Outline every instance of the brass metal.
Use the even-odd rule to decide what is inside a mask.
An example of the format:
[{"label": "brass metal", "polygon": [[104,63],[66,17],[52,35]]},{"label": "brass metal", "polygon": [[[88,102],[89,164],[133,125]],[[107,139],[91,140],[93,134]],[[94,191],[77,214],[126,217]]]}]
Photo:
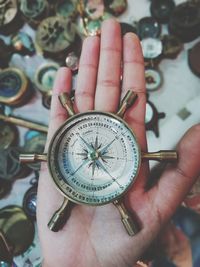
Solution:
[{"label": "brass metal", "polygon": [[39,131],[47,133],[48,131],[48,127],[44,125],[42,125],[38,123],[32,122],[24,119],[11,116],[7,116],[2,114],[0,114],[0,120],[2,120],[6,122],[13,123],[13,124],[27,128],[28,128]]},{"label": "brass metal", "polygon": [[[29,90],[29,82],[27,78],[23,72],[19,69],[15,68],[7,68],[1,71],[1,75],[3,75],[7,77],[10,75],[15,75],[20,80],[21,86],[20,84],[20,89],[18,89],[18,92],[10,97],[0,96],[0,102],[4,104],[13,105],[18,105],[23,103],[27,97],[26,97]],[[15,86],[11,84],[12,87]],[[11,88],[14,90],[16,88]],[[18,82],[19,84],[19,81]]]},{"label": "brass metal", "polygon": [[164,161],[176,161],[178,159],[178,155],[176,151],[172,150],[161,150],[157,152],[142,152],[142,160],[152,160],[161,161],[159,162]]},{"label": "brass metal", "polygon": [[138,96],[136,93],[130,90],[128,90],[126,94],[122,100],[120,107],[117,113],[117,116],[121,117],[122,118],[123,118],[125,113],[127,110],[128,109],[134,104]]},{"label": "brass metal", "polygon": [[27,163],[42,162],[40,161],[46,162],[47,160],[47,154],[20,154],[19,159],[21,163]]},{"label": "brass metal", "polygon": [[70,202],[69,199],[65,198],[64,199],[64,200],[61,206],[53,215],[48,224],[49,229],[54,232],[55,232],[59,231],[62,227],[66,220],[66,215],[68,210],[69,202]]},{"label": "brass metal", "polygon": [[118,209],[120,213],[121,217],[121,220],[127,232],[130,236],[133,236],[139,232],[139,230],[137,224],[135,223],[130,215],[126,209],[122,201],[120,200],[115,200],[113,203]]},{"label": "brass metal", "polygon": [[73,104],[69,94],[67,93],[61,93],[59,96],[60,103],[61,103],[64,108],[65,108],[68,113],[68,114],[70,117],[75,115],[75,112],[73,108]]}]

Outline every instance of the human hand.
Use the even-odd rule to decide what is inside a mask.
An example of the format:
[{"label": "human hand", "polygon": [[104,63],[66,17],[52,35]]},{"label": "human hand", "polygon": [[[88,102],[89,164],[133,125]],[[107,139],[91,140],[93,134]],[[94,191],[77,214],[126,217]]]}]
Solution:
[{"label": "human hand", "polygon": [[[133,237],[128,236],[121,222],[119,213],[111,203],[100,207],[90,207],[82,205],[77,205],[73,207],[70,217],[62,230],[56,233],[50,231],[47,226],[48,222],[55,210],[59,208],[64,198],[56,189],[45,164],[42,167],[39,181],[38,198],[37,220],[44,261],[44,267],[122,267],[133,266],[155,238],[164,224],[168,221],[193,184],[200,171],[199,159],[200,155],[200,125],[194,127],[183,137],[178,146],[179,159],[177,164],[170,165],[163,174],[157,185],[146,192],[145,186],[149,175],[148,163],[142,163],[138,178],[126,195],[125,204],[131,213],[136,214],[142,230]],[[95,109],[103,111],[116,112],[122,95],[130,88],[138,94],[138,98],[134,106],[127,111],[125,119],[136,135],[142,150],[147,152],[147,146],[144,121],[145,117],[146,94],[145,89],[144,66],[143,58],[139,40],[133,33],[128,33],[121,40],[120,25],[113,19],[104,22],[102,26],[101,37],[87,37],[84,42],[81,55],[74,107],[77,113]],[[70,92],[71,84],[71,71],[66,68],[61,68],[58,72],[53,92],[47,147],[55,131],[67,118],[66,112],[59,103],[58,96],[61,92]],[[122,85],[120,84],[121,62],[123,67],[123,78]]]}]

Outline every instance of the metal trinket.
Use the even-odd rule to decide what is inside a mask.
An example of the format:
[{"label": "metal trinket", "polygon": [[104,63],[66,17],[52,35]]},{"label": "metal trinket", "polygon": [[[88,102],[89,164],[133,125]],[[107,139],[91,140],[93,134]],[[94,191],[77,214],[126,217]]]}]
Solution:
[{"label": "metal trinket", "polygon": [[8,68],[1,71],[0,72],[0,101],[1,103],[10,105],[17,106],[24,104],[28,99],[29,101],[29,97],[28,97],[31,93],[29,86],[29,82],[27,78],[24,73],[20,70],[16,68]]},{"label": "metal trinket", "polygon": [[137,34],[139,35],[140,39],[151,38],[158,38],[160,36],[161,30],[161,25],[152,17],[145,17],[141,19],[140,19],[137,25]]},{"label": "metal trinket", "polygon": [[76,32],[74,24],[69,20],[60,16],[56,16],[52,17],[49,17],[43,20],[39,26],[36,32],[36,41],[39,46],[44,52],[44,53],[50,57],[55,57],[60,55],[61,54],[63,59],[63,57],[65,53],[70,47],[75,40]]},{"label": "metal trinket", "polygon": [[126,209],[123,203],[123,196],[134,183],[138,174],[142,160],[177,161],[177,151],[161,151],[153,153],[141,152],[140,147],[133,132],[123,118],[127,109],[131,107],[137,98],[137,94],[131,91],[128,91],[121,103],[120,107],[116,115],[111,113],[94,111],[90,111],[80,114],[75,115],[70,97],[67,93],[62,93],[59,97],[61,103],[68,113],[69,117],[57,131],[51,141],[47,154],[26,154],[20,155],[20,161],[24,163],[30,163],[44,161],[48,161],[48,169],[57,188],[64,196],[64,200],[60,208],[52,217],[48,225],[52,231],[58,231],[64,224],[66,220],[66,215],[71,201],[78,204],[84,204],[94,206],[104,205],[108,203],[113,203],[118,209],[120,213],[122,222],[126,230],[129,235],[134,235],[139,231],[138,226]]}]

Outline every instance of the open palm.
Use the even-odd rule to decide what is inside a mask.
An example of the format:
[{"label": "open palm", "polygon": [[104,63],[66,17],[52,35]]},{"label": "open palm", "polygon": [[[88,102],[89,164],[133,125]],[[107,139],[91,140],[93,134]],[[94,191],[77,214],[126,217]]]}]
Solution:
[{"label": "open palm", "polygon": [[[56,189],[45,164],[43,164],[40,177],[38,192],[38,202],[37,219],[44,260],[44,267],[122,267],[133,266],[158,234],[161,228],[168,220],[191,187],[200,171],[199,159],[200,155],[200,126],[196,125],[183,137],[178,146],[179,160],[176,165],[169,165],[163,174],[158,184],[148,191],[144,190],[149,174],[148,163],[143,163],[137,180],[126,196],[125,205],[137,220],[141,228],[140,232],[133,237],[128,236],[121,222],[119,213],[113,204],[97,207],[91,207],[80,205],[74,205],[70,217],[62,230],[56,233],[50,231],[47,226],[48,222],[55,210],[59,208],[64,198]],[[96,110],[116,112],[121,98],[127,90],[131,89],[139,95],[135,104],[126,114],[126,120],[135,133],[143,151],[147,150],[144,119],[146,99],[143,58],[139,40],[133,33],[128,33],[121,39],[120,25],[115,20],[111,19],[104,22],[102,26],[101,37],[89,37],[85,39],[81,55],[74,107],[77,112],[84,112],[88,110]],[[49,132],[47,146],[56,129],[66,120],[67,116],[66,112],[59,103],[58,96],[61,92],[70,92],[71,84],[71,71],[66,68],[61,68],[58,72],[53,92]],[[123,74],[122,85],[120,80],[121,74]]]}]

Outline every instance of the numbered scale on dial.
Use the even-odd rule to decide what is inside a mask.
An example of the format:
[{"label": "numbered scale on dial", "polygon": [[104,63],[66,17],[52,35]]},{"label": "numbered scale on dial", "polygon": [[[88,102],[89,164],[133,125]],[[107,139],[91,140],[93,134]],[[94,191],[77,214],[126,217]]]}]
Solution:
[{"label": "numbered scale on dial", "polygon": [[57,188],[64,196],[64,200],[62,206],[55,213],[52,217],[48,225],[52,231],[58,231],[65,223],[70,206],[69,205],[70,201],[79,204],[84,204],[94,206],[103,205],[109,203],[113,203],[118,209],[120,213],[122,222],[129,235],[135,235],[139,230],[138,225],[126,209],[123,203],[123,197],[134,183],[139,172],[142,160],[168,160],[172,161],[177,160],[177,155],[176,151],[142,152],[139,144],[133,131],[123,119],[125,113],[128,108],[132,106],[137,98],[137,94],[130,90],[125,96],[117,113],[114,114],[106,112],[90,111],[79,114],[74,114],[73,105],[68,94],[62,93],[59,97],[61,103],[68,113],[69,117],[57,131],[51,141],[47,154],[22,154],[20,157],[21,162],[28,163],[39,161],[47,161],[49,171]]},{"label": "numbered scale on dial", "polygon": [[49,168],[55,182],[61,191],[73,201],[94,205],[104,204],[114,200],[123,194],[135,180],[140,164],[140,149],[133,133],[125,123],[111,114],[95,112],[95,111],[74,116],[63,125],[58,131],[50,146],[49,153]]}]

